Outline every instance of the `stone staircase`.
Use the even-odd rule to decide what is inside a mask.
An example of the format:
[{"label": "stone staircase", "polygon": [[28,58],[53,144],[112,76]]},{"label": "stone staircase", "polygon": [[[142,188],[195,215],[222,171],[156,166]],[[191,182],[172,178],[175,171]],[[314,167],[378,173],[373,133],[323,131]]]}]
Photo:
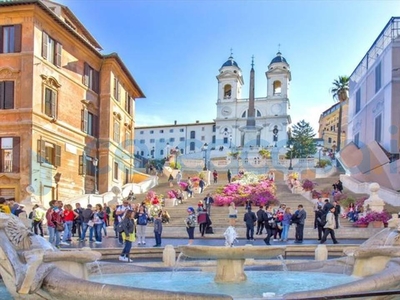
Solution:
[{"label": "stone staircase", "polygon": [[[198,202],[204,198],[208,192],[212,193],[220,187],[227,183],[226,174],[219,174],[219,183],[208,185],[202,194],[195,193],[193,197],[184,200],[184,203],[177,206],[166,208],[171,217],[170,223],[163,226],[163,237],[178,238],[186,238],[187,236],[184,221],[187,215],[187,207],[191,206],[197,209]],[[307,216],[304,233],[305,239],[317,239],[317,231],[313,228],[314,220],[313,203],[300,194],[293,194],[282,180],[277,182],[277,198],[281,203],[285,203],[287,206],[292,208],[292,213],[296,210],[299,204],[302,204],[307,213]],[[223,207],[213,206],[211,209],[211,217],[214,234],[206,234],[205,238],[223,238],[223,234],[229,225],[228,212],[228,207]],[[356,228],[346,219],[340,217],[340,228],[335,231],[338,239],[345,238],[351,239],[358,238],[368,238],[378,230],[370,228]],[[238,218],[236,224],[236,229],[240,238],[245,238],[245,226],[243,219],[245,211],[244,207],[238,207]],[[326,187],[331,188],[333,183],[337,180],[338,176],[336,175],[331,177],[312,180],[318,183],[317,190],[321,190]],[[165,194],[170,188],[165,176],[159,178],[159,185],[152,189],[158,193]],[[346,194],[358,198],[366,195],[356,194],[349,191],[345,191]],[[295,228],[291,226],[289,234],[289,238],[293,240]],[[198,229],[195,233],[195,238],[201,238]],[[194,174],[184,174],[184,180],[189,176],[198,176]],[[139,194],[136,199],[140,201],[145,196]],[[258,207],[253,207],[254,212],[258,211]],[[175,183],[173,188],[177,188]]]}]

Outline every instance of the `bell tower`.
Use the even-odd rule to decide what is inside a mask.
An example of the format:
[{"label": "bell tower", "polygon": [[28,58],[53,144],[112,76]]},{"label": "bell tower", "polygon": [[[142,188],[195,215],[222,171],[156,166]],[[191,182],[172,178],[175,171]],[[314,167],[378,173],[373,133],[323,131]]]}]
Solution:
[{"label": "bell tower", "polygon": [[241,93],[242,87],[244,83],[243,81],[242,72],[238,65],[233,58],[232,53],[231,54],[227,61],[223,64],[219,70],[219,74],[217,75],[218,85],[218,103],[222,102],[226,102],[235,101],[241,98]]},{"label": "bell tower", "polygon": [[267,78],[267,98],[289,98],[289,87],[291,79],[291,74],[290,67],[286,60],[282,55],[279,50],[275,58],[274,57],[268,67],[268,69],[265,74]]}]

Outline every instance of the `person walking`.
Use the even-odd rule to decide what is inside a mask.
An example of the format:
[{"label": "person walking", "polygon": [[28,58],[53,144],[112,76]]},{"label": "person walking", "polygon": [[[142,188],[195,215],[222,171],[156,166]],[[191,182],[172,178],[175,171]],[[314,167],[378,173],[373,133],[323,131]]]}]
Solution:
[{"label": "person walking", "polygon": [[175,179],[176,179],[178,185],[179,185],[182,178],[182,175],[180,171],[178,171],[178,172]]},{"label": "person walking", "polygon": [[204,188],[206,185],[205,181],[202,179],[200,179],[199,184],[199,190],[200,194],[203,193]]},{"label": "person walking", "polygon": [[216,184],[218,181],[218,173],[215,169],[213,172],[213,182]]},{"label": "person walking", "polygon": [[159,212],[154,221],[154,231],[156,244],[152,247],[161,247],[162,242],[161,238],[163,226],[162,223],[162,211],[159,211]]},{"label": "person walking", "polygon": [[271,240],[273,226],[274,222],[272,210],[272,206],[266,205],[265,211],[263,213],[263,217],[262,217],[266,231],[267,235],[264,241],[266,245],[271,245],[270,242],[270,238]]},{"label": "person walking", "polygon": [[206,209],[207,212],[210,217],[211,215],[211,207],[214,202],[214,198],[213,200],[211,193],[208,193],[206,197],[203,199],[203,203],[205,203]]},{"label": "person walking", "polygon": [[257,212],[257,224],[256,235],[261,235],[264,228],[264,224],[263,217],[264,213],[263,206],[259,206],[259,210]]},{"label": "person walking", "polygon": [[316,214],[317,222],[318,240],[319,241],[321,241],[324,231],[324,225],[326,224],[323,224],[323,217],[326,213],[322,210],[322,206],[318,206],[317,209]]},{"label": "person walking", "polygon": [[231,183],[231,180],[232,174],[230,170],[231,169],[228,169],[227,174],[228,183]]},{"label": "person walking", "polygon": [[[76,203],[75,206],[74,212],[78,214],[78,216],[79,217],[75,218],[74,223],[76,232],[78,235],[78,240],[82,239],[81,238],[82,232],[82,216],[83,210],[81,207],[80,203]],[[74,237],[74,234],[73,235]]]},{"label": "person walking", "polygon": [[195,211],[193,207],[188,207],[187,211],[188,215],[185,220],[186,228],[188,235],[189,238],[188,245],[192,245],[192,244],[194,240],[194,232],[196,225],[196,218]]},{"label": "person walking", "polygon": [[228,208],[229,213],[228,211],[229,224],[234,227],[236,223],[237,215],[237,209],[234,202],[231,202]]},{"label": "person walking", "polygon": [[331,237],[334,244],[338,244],[338,242],[336,239],[334,230],[335,228],[335,214],[334,216],[335,211],[335,207],[333,205],[330,209],[330,210],[326,216],[326,223],[324,226],[324,234],[320,242],[320,244],[324,244],[326,242],[328,234],[329,236],[329,233]]},{"label": "person walking", "polygon": [[72,205],[68,204],[66,204],[62,213],[62,216],[64,220],[64,230],[63,237],[61,243],[63,245],[69,245],[68,241],[71,241],[72,233],[72,229],[73,223],[75,218],[79,216],[76,212],[73,211]]},{"label": "person walking", "polygon": [[292,216],[290,207],[286,207],[285,210],[282,221],[282,235],[281,237],[284,242],[288,241],[288,235],[291,223],[291,220]]},{"label": "person walking", "polygon": [[102,233],[104,214],[103,209],[101,204],[96,204],[95,209],[95,211],[93,215],[94,228],[95,238],[95,243],[97,244],[101,244],[102,242]]},{"label": "person walking", "polygon": [[246,226],[246,235],[247,241],[254,241],[254,227],[257,220],[256,214],[255,213],[251,211],[251,206],[246,210],[248,211],[244,214],[244,218],[243,221],[245,222]]},{"label": "person walking", "polygon": [[129,258],[129,256],[132,246],[132,244],[135,240],[135,235],[134,231],[135,227],[134,216],[134,211],[129,209],[130,210],[127,210],[124,216],[119,225],[121,229],[120,233],[122,237],[122,239],[124,243],[124,247],[121,254],[119,258],[120,261],[130,262],[134,262]]},{"label": "person walking", "polygon": [[200,209],[199,211],[198,209],[197,221],[199,225],[199,230],[201,234],[201,235],[203,238],[206,230],[207,224],[207,214],[206,210],[202,209]]},{"label": "person walking", "polygon": [[86,240],[86,234],[88,227],[89,229],[89,239],[90,241],[94,241],[93,238],[93,226],[89,226],[89,222],[92,221],[93,217],[92,205],[90,204],[88,204],[86,209],[83,210],[82,215],[82,233],[80,241],[83,242]]},{"label": "person walking", "polygon": [[44,210],[40,208],[38,204],[35,204],[33,207],[33,213],[32,215],[34,232],[37,236],[39,231],[40,231],[40,236],[44,237],[42,223],[43,223],[45,215],[45,211]]},{"label": "person walking", "polygon": [[298,204],[298,209],[295,213],[297,217],[298,221],[296,224],[295,239],[294,243],[303,243],[303,239],[304,227],[306,216],[306,212],[303,207],[304,206],[300,204],[299,206]]},{"label": "person walking", "polygon": [[335,208],[334,214],[335,220],[335,229],[338,229],[340,224],[339,223],[339,218],[341,211],[341,207],[338,201],[336,199],[333,203],[333,205]]}]

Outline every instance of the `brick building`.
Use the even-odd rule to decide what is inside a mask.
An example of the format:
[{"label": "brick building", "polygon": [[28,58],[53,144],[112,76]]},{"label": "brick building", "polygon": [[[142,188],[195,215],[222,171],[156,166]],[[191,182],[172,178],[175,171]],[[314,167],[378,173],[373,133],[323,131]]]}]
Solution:
[{"label": "brick building", "polygon": [[32,197],[39,203],[46,204],[52,199],[65,199],[79,194],[109,191],[114,186],[120,187],[129,181],[134,164],[132,155],[133,151],[135,99],[145,96],[131,74],[117,54],[102,55],[101,46],[67,7],[50,1],[40,0],[13,0],[0,3],[0,195],[20,201]]}]

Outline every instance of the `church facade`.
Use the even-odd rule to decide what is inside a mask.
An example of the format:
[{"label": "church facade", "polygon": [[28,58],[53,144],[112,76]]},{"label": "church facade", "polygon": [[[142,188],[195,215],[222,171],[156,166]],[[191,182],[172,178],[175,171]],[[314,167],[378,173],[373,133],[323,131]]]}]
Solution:
[{"label": "church facade", "polygon": [[171,125],[143,126],[135,127],[136,134],[135,145],[135,154],[146,158],[160,159],[166,156],[167,149],[179,149],[182,155],[201,152],[206,142],[210,151],[232,148],[248,148],[275,147],[280,148],[286,146],[287,140],[287,130],[291,120],[288,112],[290,107],[289,94],[291,75],[290,66],[279,51],[265,70],[266,82],[266,94],[262,97],[255,97],[254,93],[255,87],[255,73],[252,62],[252,68],[250,74],[249,93],[245,92],[243,74],[238,64],[231,55],[221,67],[217,76],[218,90],[216,109],[216,117],[214,122],[186,124],[175,123]]}]

